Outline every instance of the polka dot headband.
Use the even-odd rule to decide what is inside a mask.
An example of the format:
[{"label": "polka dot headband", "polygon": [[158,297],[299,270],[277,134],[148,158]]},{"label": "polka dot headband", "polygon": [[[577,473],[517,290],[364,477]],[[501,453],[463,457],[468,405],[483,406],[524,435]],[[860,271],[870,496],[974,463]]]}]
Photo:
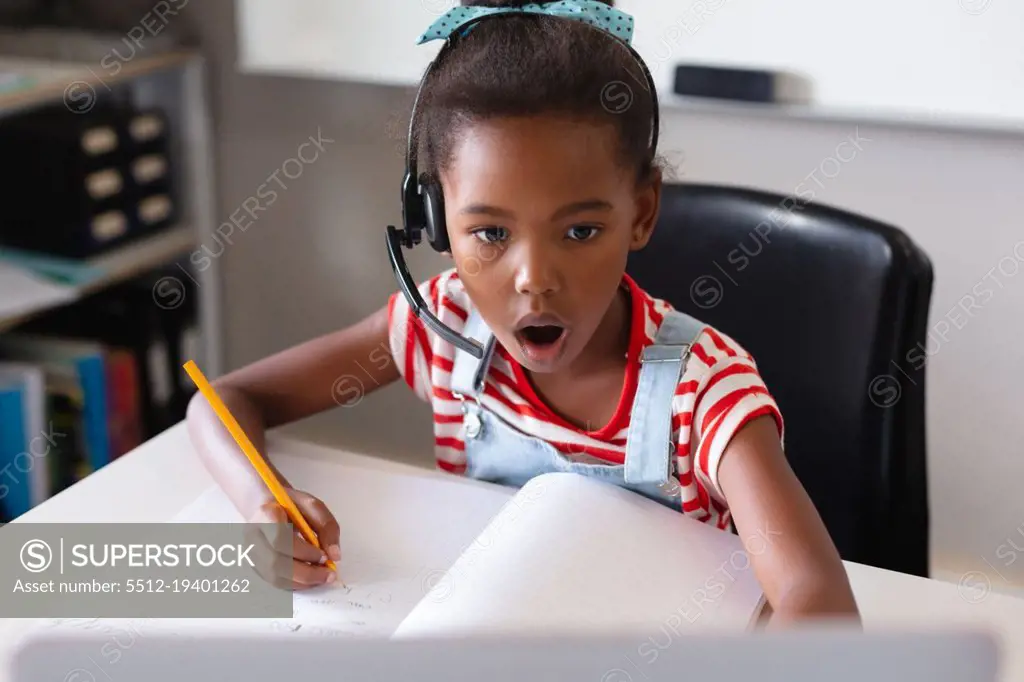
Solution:
[{"label": "polka dot headband", "polygon": [[598,27],[629,44],[633,37],[634,20],[632,16],[596,0],[564,0],[539,4],[529,4],[518,7],[457,7],[448,11],[432,24],[419,38],[418,45],[434,40],[446,40],[455,31],[470,22],[491,15],[514,13],[519,14],[536,14],[552,16],[579,21]]}]

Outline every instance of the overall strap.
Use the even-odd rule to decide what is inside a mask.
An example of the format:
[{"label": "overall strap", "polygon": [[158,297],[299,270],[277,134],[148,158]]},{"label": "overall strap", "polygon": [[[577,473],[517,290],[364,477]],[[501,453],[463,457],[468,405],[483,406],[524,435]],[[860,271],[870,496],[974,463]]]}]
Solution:
[{"label": "overall strap", "polygon": [[672,440],[673,399],[691,349],[706,325],[697,319],[673,309],[665,316],[652,344],[644,348],[640,359],[641,367],[627,435],[624,479],[629,484],[664,483],[672,474],[672,456],[675,450]]},{"label": "overall strap", "polygon": [[483,389],[484,383],[493,355],[496,343],[496,339],[475,308],[471,306],[464,329],[463,335],[478,341],[483,344],[485,349],[483,358],[479,359],[456,347],[452,373],[452,390],[455,394],[476,398]]}]

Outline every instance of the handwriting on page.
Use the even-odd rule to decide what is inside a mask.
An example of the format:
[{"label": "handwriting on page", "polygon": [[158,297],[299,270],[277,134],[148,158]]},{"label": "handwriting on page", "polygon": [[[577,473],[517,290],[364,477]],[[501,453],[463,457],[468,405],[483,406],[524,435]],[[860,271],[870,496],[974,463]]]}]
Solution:
[{"label": "handwriting on page", "polygon": [[372,609],[376,604],[386,605],[391,603],[392,595],[390,591],[381,588],[344,586],[337,588],[336,593],[332,592],[321,596],[297,596],[295,605],[298,609],[300,598],[302,604],[313,606],[348,606],[361,609]]},{"label": "handwriting on page", "polygon": [[276,632],[339,637],[377,634],[368,622],[373,618],[374,602],[370,599],[355,599],[348,597],[353,588],[340,588],[339,590],[317,596],[296,594],[293,603],[293,616],[289,619],[277,619],[270,621],[269,627]]},{"label": "handwriting on page", "polygon": [[392,567],[373,565],[365,560],[347,570],[353,581],[344,586],[336,584],[293,593],[293,614],[291,618],[271,620],[267,625],[276,633],[337,637],[370,636],[388,636],[421,596],[411,588],[416,585],[407,579],[396,579]]}]

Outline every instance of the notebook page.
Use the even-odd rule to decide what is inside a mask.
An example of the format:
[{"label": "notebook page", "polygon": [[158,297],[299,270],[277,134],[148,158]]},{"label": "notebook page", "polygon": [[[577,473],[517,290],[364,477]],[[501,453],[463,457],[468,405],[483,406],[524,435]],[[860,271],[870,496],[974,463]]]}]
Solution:
[{"label": "notebook page", "polygon": [[752,623],[763,602],[762,592],[739,538],[696,521],[627,490],[578,475],[558,473],[541,476],[526,484],[399,627],[395,637],[477,634],[596,633],[626,630],[744,629]]},{"label": "notebook page", "polygon": [[[143,638],[147,632],[190,637],[218,633],[278,636],[387,637],[516,491],[504,487],[475,485],[447,475],[426,471],[411,476],[368,467],[335,465],[312,459],[291,458],[275,463],[295,487],[316,495],[325,502],[340,523],[342,559],[337,566],[345,587],[338,584],[293,592],[293,618],[272,619],[103,619],[103,623],[89,623],[87,627],[138,631]],[[179,523],[242,522],[242,518],[221,489],[213,486],[171,520]]]},{"label": "notebook page", "polygon": [[[293,592],[293,617],[266,620],[254,619],[222,619],[206,621],[182,619],[168,619],[158,624],[161,629],[170,628],[188,634],[198,631],[220,631],[331,636],[357,636],[388,637],[429,588],[426,578],[419,575],[426,570],[410,564],[402,567],[374,552],[350,548],[342,541],[343,560],[339,564],[339,575],[346,585],[336,584]],[[172,520],[181,523],[234,522],[240,524],[243,520],[224,493],[218,488],[212,488]],[[338,508],[325,500],[341,523],[344,518]]]}]

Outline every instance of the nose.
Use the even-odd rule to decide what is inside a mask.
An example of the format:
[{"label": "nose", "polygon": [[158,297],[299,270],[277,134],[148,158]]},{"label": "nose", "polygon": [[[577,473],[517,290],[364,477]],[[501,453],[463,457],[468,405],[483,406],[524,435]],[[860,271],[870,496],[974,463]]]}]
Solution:
[{"label": "nose", "polygon": [[534,296],[549,295],[556,292],[560,287],[560,277],[549,247],[545,249],[543,244],[535,243],[531,245],[527,243],[523,245],[520,261],[517,265],[515,284],[517,293]]}]

